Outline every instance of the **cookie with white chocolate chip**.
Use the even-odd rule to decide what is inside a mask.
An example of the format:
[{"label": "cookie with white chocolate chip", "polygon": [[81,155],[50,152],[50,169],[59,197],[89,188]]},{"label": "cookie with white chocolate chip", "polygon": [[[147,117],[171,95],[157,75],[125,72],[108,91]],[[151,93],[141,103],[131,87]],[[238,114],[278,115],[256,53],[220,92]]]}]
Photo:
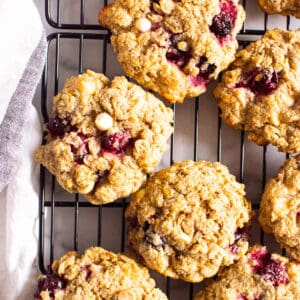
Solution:
[{"label": "cookie with white chocolate chip", "polygon": [[300,261],[300,155],[287,159],[282,167],[281,167],[277,176],[269,180],[265,188],[262,198],[260,209],[259,221],[263,228],[268,233],[273,234],[282,247],[286,249],[296,260]]},{"label": "cookie with white chocolate chip", "polygon": [[184,161],[173,164],[172,166],[157,173],[147,181],[146,185],[133,195],[125,214],[129,222],[128,237],[130,245],[145,264],[149,267],[161,273],[166,276],[191,282],[199,282],[216,274],[221,267],[230,265],[240,258],[248,249],[248,241],[249,221],[252,215],[251,205],[245,197],[244,185],[237,182],[234,176],[230,174],[226,166],[220,163]]},{"label": "cookie with white chocolate chip", "polygon": [[242,26],[245,16],[244,11],[238,0],[208,0],[198,1],[184,0],[180,1],[170,0],[115,0],[114,2],[101,10],[99,14],[99,21],[101,25],[110,29],[112,33],[111,41],[118,59],[127,75],[146,87],[158,93],[170,102],[181,102],[187,97],[195,97],[205,92],[210,81],[217,78],[218,74],[232,62],[238,45],[236,37]]},{"label": "cookie with white chocolate chip", "polygon": [[116,77],[111,81],[102,74],[89,71],[77,77],[72,77],[66,81],[63,89],[54,99],[52,115],[45,127],[47,132],[46,143],[39,148],[35,155],[36,161],[44,165],[57,179],[61,186],[70,192],[84,194],[89,201],[95,204],[104,204],[129,195],[139,189],[146,179],[146,175],[152,173],[160,161],[164,151],[168,149],[168,139],[172,132],[173,111],[165,106],[161,101],[135,84],[131,83],[124,77]]},{"label": "cookie with white chocolate chip", "polygon": [[291,153],[300,152],[300,86],[299,82],[300,66],[300,30],[296,30],[290,31],[278,29],[272,30],[268,30],[262,38],[252,43],[236,54],[236,58],[227,71],[222,75],[222,80],[216,87],[214,91],[214,95],[222,112],[221,116],[225,122],[234,128],[246,131],[249,139],[260,145],[264,145],[271,144],[277,147],[279,151]]},{"label": "cookie with white chocolate chip", "polygon": [[124,255],[116,254],[99,247],[92,247],[87,249],[82,256],[73,251],[69,252],[59,259],[53,262],[52,267],[52,271],[39,277],[38,286],[34,299],[47,300],[77,299],[118,300],[167,300],[166,296],[162,291],[155,287],[155,282],[150,276],[146,268],[139,265],[132,259]]}]

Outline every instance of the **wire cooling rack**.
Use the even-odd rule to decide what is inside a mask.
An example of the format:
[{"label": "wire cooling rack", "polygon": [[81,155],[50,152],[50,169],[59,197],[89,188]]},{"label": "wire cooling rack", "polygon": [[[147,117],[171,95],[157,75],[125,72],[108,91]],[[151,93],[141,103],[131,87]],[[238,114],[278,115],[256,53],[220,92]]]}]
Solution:
[{"label": "wire cooling rack", "polygon": [[[170,151],[164,155],[160,168],[166,167],[175,160],[192,159],[196,160],[203,159],[221,162],[229,166],[230,171],[235,174],[238,180],[245,183],[248,197],[252,202],[255,211],[259,208],[260,197],[268,177],[273,176],[287,155],[277,153],[273,147],[260,147],[248,141],[243,132],[236,131],[226,126],[219,117],[219,111],[209,89],[207,93],[193,100],[186,100],[184,104],[172,105],[175,115],[174,125],[176,130],[170,140]],[[86,247],[100,245],[115,252],[126,251],[126,226],[124,214],[129,199],[124,199],[102,206],[94,206],[78,195],[71,195],[61,189],[54,178],[45,168],[41,167],[40,177],[39,244],[38,254],[40,271],[44,273],[55,258],[59,257],[69,250],[83,251]],[[51,111],[52,98],[61,89],[66,78],[83,72],[89,68],[112,76],[123,72],[116,60],[109,41],[109,32],[97,24],[97,14],[99,9],[108,4],[108,1],[84,0],[45,0],[45,19],[57,31],[48,35],[48,55],[42,79],[41,101],[40,110],[44,122],[48,122],[48,112]],[[263,34],[267,28],[278,26],[288,29],[299,27],[299,22],[290,17],[269,17],[261,12],[254,1],[242,1],[247,13],[254,18],[248,17],[239,36],[239,45],[243,47]],[[199,286],[178,280],[172,280],[151,272],[159,287],[167,293],[169,299],[192,299]],[[269,249],[281,251],[271,236],[264,236],[255,219],[252,231],[252,243],[257,242],[268,245]]]}]

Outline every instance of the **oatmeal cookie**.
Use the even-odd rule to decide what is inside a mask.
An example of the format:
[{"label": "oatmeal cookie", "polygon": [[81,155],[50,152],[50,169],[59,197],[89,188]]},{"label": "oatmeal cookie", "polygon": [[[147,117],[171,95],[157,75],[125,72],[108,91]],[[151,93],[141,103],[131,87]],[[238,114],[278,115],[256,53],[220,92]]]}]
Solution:
[{"label": "oatmeal cookie", "polygon": [[225,166],[219,163],[185,161],[176,163],[170,167],[160,171],[148,180],[147,184],[137,192],[133,196],[125,215],[129,222],[128,235],[130,245],[147,266],[169,277],[182,279],[191,282],[199,282],[206,278],[214,276],[221,266],[226,266],[231,264],[248,250],[248,223],[252,214],[250,203],[245,199],[244,185],[237,182]]},{"label": "oatmeal cookie", "polygon": [[57,179],[61,186],[70,192],[83,194],[91,202],[95,204],[104,204],[129,195],[137,190],[146,179],[146,174],[152,173],[161,160],[162,154],[168,147],[167,141],[172,132],[173,111],[150,93],[146,92],[140,87],[127,81],[126,77],[115,77],[111,82],[103,74],[95,73],[89,70],[85,73],[67,80],[63,89],[54,99],[52,116],[46,126],[47,134],[46,139],[47,143],[39,148],[35,155],[35,159],[46,167]]},{"label": "oatmeal cookie", "polygon": [[292,31],[286,31],[277,29],[267,31],[263,37],[237,53],[236,59],[231,65],[228,71],[223,74],[222,82],[218,84],[214,91],[214,94],[222,111],[221,115],[225,122],[234,128],[244,130],[248,133],[248,138],[260,145],[272,144],[282,151],[291,153],[300,152],[300,83],[299,79],[300,73],[300,30]]},{"label": "oatmeal cookie", "polygon": [[286,249],[296,260],[300,261],[300,154],[296,157],[293,157],[285,161],[284,165],[281,167],[277,176],[269,180],[265,188],[261,203],[260,210],[259,221],[263,228],[268,233],[273,234],[282,247]]},{"label": "oatmeal cookie", "polygon": [[236,264],[224,269],[219,273],[217,278],[208,282],[206,289],[202,290],[195,296],[194,300],[263,300],[293,300],[300,299],[300,264],[289,260],[289,259],[278,254],[268,252],[266,247],[257,245],[249,249],[248,253],[241,258]]},{"label": "oatmeal cookie", "polygon": [[298,0],[258,0],[258,2],[262,10],[269,14],[280,14],[285,16],[292,15],[298,18],[300,18],[300,1]]},{"label": "oatmeal cookie", "polygon": [[49,272],[45,275],[40,276],[38,283],[38,288],[34,299],[49,300],[86,299],[102,300],[167,300],[166,296],[162,291],[155,287],[155,282],[150,276],[146,268],[139,265],[132,259],[124,255],[112,253],[99,247],[92,247],[87,249],[82,256],[73,251],[69,252],[61,258],[53,262],[52,267],[52,272]]},{"label": "oatmeal cookie", "polygon": [[99,21],[101,25],[110,29],[112,33],[111,41],[118,59],[128,76],[133,78],[146,87],[158,93],[171,102],[182,102],[185,97],[195,97],[206,91],[209,80],[216,79],[220,71],[224,70],[233,60],[238,45],[236,37],[242,26],[245,16],[244,10],[237,0],[204,0],[200,1],[186,0],[179,1],[173,0],[116,0],[99,12]]}]

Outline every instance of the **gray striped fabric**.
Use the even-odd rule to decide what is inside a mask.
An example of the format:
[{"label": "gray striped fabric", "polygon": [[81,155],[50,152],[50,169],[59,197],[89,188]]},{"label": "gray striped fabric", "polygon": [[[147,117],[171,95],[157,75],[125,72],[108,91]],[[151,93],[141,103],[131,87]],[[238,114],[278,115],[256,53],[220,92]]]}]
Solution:
[{"label": "gray striped fabric", "polygon": [[45,34],[44,32],[39,43],[32,54],[28,62],[17,87],[11,99],[3,120],[0,126],[0,192],[8,184],[15,174],[18,168],[18,163],[21,158],[20,148],[23,138],[26,138],[26,134],[30,136],[30,132],[24,132],[24,125],[28,118],[28,111],[36,90],[36,88],[41,78],[41,76],[44,66],[47,49],[47,44]]}]

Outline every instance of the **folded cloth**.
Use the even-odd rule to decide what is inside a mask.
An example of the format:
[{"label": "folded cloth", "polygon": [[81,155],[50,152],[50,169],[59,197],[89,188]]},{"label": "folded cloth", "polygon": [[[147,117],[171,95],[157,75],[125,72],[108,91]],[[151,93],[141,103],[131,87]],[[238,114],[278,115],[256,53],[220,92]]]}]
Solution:
[{"label": "folded cloth", "polygon": [[38,167],[33,161],[33,153],[41,141],[41,128],[37,112],[32,103],[36,88],[40,80],[46,55],[47,45],[43,28],[39,14],[32,0],[0,0],[0,26],[2,30],[0,53],[0,139],[0,159],[1,163],[0,174],[0,294],[0,300],[32,299],[36,282],[37,268],[35,264],[37,253],[37,240],[34,229],[38,214]]}]

